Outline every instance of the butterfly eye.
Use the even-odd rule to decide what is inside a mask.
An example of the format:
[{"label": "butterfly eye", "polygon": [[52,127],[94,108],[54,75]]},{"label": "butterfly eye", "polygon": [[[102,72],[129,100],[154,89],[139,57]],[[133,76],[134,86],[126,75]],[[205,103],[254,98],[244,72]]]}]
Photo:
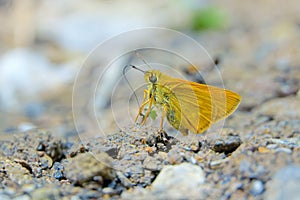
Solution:
[{"label": "butterfly eye", "polygon": [[149,81],[152,83],[156,83],[157,81],[157,77],[156,76],[152,74],[149,78]]}]

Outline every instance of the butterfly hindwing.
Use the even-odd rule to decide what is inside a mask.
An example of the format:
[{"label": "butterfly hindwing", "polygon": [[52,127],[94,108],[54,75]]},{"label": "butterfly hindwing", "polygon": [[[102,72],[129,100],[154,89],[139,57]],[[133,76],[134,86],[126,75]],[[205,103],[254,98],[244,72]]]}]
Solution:
[{"label": "butterfly hindwing", "polygon": [[[224,118],[229,115],[235,110],[238,105],[240,101],[240,96],[234,92],[220,88],[203,84],[200,84],[180,79],[174,78],[164,75],[165,77],[161,78],[159,83],[164,87],[168,88],[172,93],[170,96],[169,105],[170,103],[169,119],[167,113],[167,118],[171,125],[182,132],[187,129],[191,132],[196,133],[201,133],[207,129],[214,123]],[[180,120],[180,124],[178,121],[170,120],[175,117]]]}]

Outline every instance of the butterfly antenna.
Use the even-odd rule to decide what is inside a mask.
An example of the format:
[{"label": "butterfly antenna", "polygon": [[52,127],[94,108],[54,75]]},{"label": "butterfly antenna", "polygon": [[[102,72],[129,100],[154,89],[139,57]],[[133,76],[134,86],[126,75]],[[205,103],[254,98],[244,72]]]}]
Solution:
[{"label": "butterfly antenna", "polygon": [[140,104],[137,96],[134,90],[126,76],[126,71],[128,67],[131,67],[140,71],[144,73],[146,72],[142,70],[133,65],[127,65],[125,66],[124,67],[122,71],[122,75],[123,73],[124,78],[128,84],[128,85],[133,92],[135,98],[138,105],[139,107],[140,105]]},{"label": "butterfly antenna", "polygon": [[142,60],[144,64],[150,68],[151,69],[153,69],[142,57],[138,51],[136,49],[135,53],[137,57],[138,58]]}]

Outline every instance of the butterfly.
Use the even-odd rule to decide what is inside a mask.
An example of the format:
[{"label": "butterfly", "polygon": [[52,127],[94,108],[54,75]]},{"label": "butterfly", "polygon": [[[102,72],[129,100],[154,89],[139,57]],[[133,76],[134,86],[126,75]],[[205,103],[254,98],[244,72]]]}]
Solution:
[{"label": "butterfly", "polygon": [[[204,84],[197,83],[182,79],[172,77],[165,74],[158,70],[153,70],[143,71],[134,66],[131,66],[134,68],[144,72],[144,78],[148,86],[148,88],[144,90],[144,98],[137,115],[135,119],[136,124],[140,116],[144,116],[140,124],[144,125],[154,107],[158,107],[162,110],[162,115],[160,123],[160,130],[163,130],[163,126],[164,118],[166,118],[170,124],[184,135],[187,135],[189,132],[197,134],[202,133],[206,130],[213,124],[227,117],[235,111],[241,100],[241,96],[238,94],[232,91]],[[143,114],[145,108],[147,109]]]}]

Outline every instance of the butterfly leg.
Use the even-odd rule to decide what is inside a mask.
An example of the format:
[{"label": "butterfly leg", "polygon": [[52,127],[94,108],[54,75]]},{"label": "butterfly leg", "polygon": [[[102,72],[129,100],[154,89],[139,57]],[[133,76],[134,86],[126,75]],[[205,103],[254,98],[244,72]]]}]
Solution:
[{"label": "butterfly leg", "polygon": [[143,102],[140,107],[137,115],[135,119],[135,125],[137,121],[140,115],[141,115],[145,118],[146,117],[142,114],[143,108],[144,110],[145,105],[149,103],[150,99],[147,99],[148,93],[148,92],[145,88],[144,93],[144,95]]},{"label": "butterfly leg", "polygon": [[148,117],[151,111],[153,102],[153,98],[152,96],[149,100],[149,106],[145,115],[144,114],[143,122],[142,120],[141,125],[143,125],[146,121],[146,120]]},{"label": "butterfly leg", "polygon": [[166,116],[167,111],[169,110],[168,106],[164,105],[163,108],[161,119],[160,124],[160,130],[163,130],[163,125],[164,119]]},{"label": "butterfly leg", "polygon": [[158,132],[158,137],[159,141],[163,142],[166,146],[167,142],[168,144],[169,142],[170,137],[168,135],[163,129],[163,122],[166,115],[167,109],[167,108],[168,107],[164,106],[162,113],[160,124],[160,128]]},{"label": "butterfly leg", "polygon": [[163,122],[166,114],[165,107],[162,113],[160,124],[160,130],[163,130]]},{"label": "butterfly leg", "polygon": [[145,101],[144,101],[139,109],[138,113],[135,119],[135,123],[136,123],[140,115],[144,116],[143,117],[143,122],[145,117],[142,113],[143,109],[144,109],[145,105],[149,103],[150,99],[149,99]]}]

